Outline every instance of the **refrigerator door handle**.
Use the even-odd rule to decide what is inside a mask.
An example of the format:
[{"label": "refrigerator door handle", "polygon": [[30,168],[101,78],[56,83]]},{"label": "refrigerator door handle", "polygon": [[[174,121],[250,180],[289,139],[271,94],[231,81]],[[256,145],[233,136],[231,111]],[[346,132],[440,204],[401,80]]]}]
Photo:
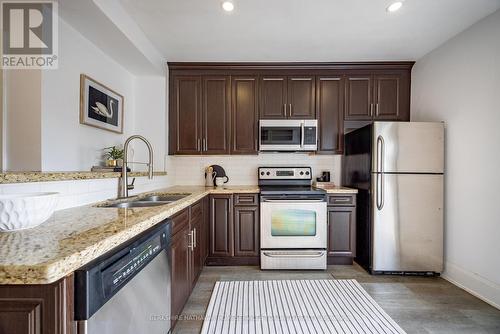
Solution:
[{"label": "refrigerator door handle", "polygon": [[376,181],[376,188],[377,186],[376,193],[376,205],[378,210],[380,211],[383,209],[384,205],[384,174],[378,173],[377,172]]},{"label": "refrigerator door handle", "polygon": [[384,160],[385,156],[384,155],[385,147],[385,143],[384,139],[380,134],[377,138],[377,173],[383,173],[384,171]]}]

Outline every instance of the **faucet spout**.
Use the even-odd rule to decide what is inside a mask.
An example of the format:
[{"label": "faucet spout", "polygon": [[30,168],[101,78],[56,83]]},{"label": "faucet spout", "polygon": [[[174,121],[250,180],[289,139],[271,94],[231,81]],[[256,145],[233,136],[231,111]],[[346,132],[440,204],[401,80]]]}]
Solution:
[{"label": "faucet spout", "polygon": [[129,185],[128,182],[128,173],[127,168],[129,163],[128,158],[128,146],[132,140],[137,139],[143,141],[146,145],[148,149],[149,158],[147,163],[148,167],[148,178],[153,179],[154,172],[153,167],[153,158],[154,154],[153,149],[151,144],[145,137],[138,135],[133,135],[126,140],[124,144],[124,155],[123,160],[122,175],[120,184],[119,195],[120,198],[127,198],[129,195],[129,190],[135,189],[133,184]]}]

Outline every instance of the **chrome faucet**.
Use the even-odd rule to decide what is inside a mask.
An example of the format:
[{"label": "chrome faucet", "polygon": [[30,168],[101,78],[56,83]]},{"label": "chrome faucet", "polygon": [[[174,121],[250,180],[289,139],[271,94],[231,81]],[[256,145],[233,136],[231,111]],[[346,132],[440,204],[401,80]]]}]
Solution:
[{"label": "chrome faucet", "polygon": [[[128,164],[136,163],[139,164],[144,164],[148,165],[148,178],[151,179],[153,178],[153,149],[150,143],[147,139],[142,136],[138,135],[133,135],[128,138],[125,142],[123,150],[124,150],[122,174],[119,191],[119,198],[125,198],[129,197],[129,190],[133,190],[134,186],[135,178],[133,179],[131,184],[128,184],[128,173],[127,168]],[[130,142],[135,139],[139,139],[143,141],[147,145],[149,153],[149,163],[137,162],[128,162],[128,147]]]}]

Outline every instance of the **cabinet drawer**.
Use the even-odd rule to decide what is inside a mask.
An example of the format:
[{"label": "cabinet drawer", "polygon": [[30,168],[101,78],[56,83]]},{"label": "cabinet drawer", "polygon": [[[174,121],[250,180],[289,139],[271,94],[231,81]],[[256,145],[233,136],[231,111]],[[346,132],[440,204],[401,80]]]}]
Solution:
[{"label": "cabinet drawer", "polygon": [[328,196],[328,206],[355,206],[356,203],[354,195],[332,195]]},{"label": "cabinet drawer", "polygon": [[191,219],[194,219],[198,217],[201,217],[203,212],[203,206],[202,199],[191,206]]},{"label": "cabinet drawer", "polygon": [[249,206],[258,205],[258,194],[235,194],[234,197],[234,205],[244,206],[251,205]]},{"label": "cabinet drawer", "polygon": [[189,226],[189,208],[187,208],[182,211],[178,213],[171,218],[171,222],[172,226],[171,225],[172,235],[174,235],[180,231],[184,228],[188,226]]}]

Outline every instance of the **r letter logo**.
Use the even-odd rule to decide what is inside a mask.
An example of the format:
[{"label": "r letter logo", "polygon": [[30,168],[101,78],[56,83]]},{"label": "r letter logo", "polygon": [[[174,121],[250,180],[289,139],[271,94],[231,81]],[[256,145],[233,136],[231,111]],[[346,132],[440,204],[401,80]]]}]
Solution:
[{"label": "r letter logo", "polygon": [[50,1],[28,2],[18,1],[14,2],[6,1],[1,3],[2,9],[3,44],[2,65],[3,69],[57,69],[57,3]]}]

